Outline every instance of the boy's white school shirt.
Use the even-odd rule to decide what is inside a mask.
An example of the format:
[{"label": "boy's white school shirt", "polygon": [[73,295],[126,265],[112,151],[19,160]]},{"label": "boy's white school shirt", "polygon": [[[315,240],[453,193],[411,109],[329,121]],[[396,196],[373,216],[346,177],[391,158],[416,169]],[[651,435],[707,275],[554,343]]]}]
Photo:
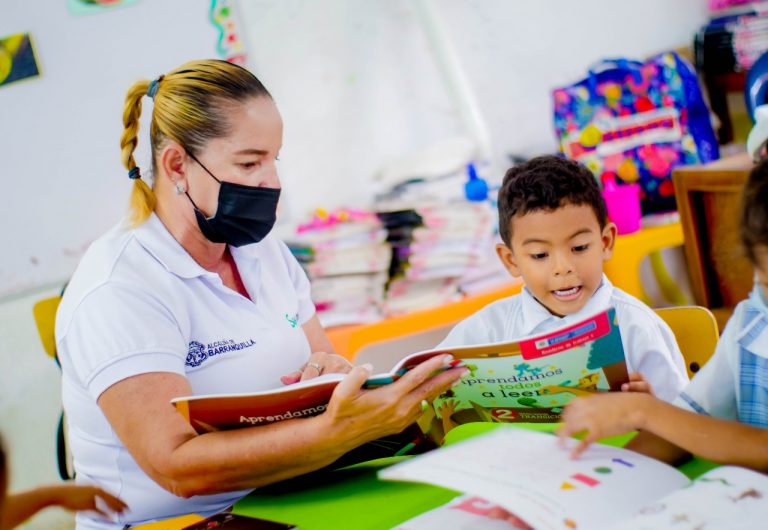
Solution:
[{"label": "boy's white school shirt", "polygon": [[582,309],[570,315],[559,317],[552,314],[524,287],[521,293],[492,303],[456,325],[438,347],[446,347],[507,341],[534,334],[544,333],[579,321],[609,307],[615,307],[628,370],[642,373],[651,385],[656,396],[666,401],[672,401],[689,382],[684,360],[670,328],[653,310],[636,298],[613,286],[604,274],[601,284]]},{"label": "boy's white school shirt", "polygon": [[224,509],[246,494],[247,490],[182,499],[163,489],[139,468],[96,404],[101,393],[115,383],[132,376],[152,372],[171,372],[187,378],[194,394],[257,391],[282,386],[280,377],[299,368],[308,358],[311,350],[301,326],[314,315],[308,278],[285,245],[271,235],[256,244],[230,249],[251,300],[224,286],[219,276],[200,267],[171,235],[155,214],[133,231],[118,226],[94,242],[84,256],[66,290],[56,318],[56,341],[63,372],[62,391],[68,426],[68,443],[73,452],[77,482],[98,484],[124,500],[131,510],[112,523],[91,512],[80,512],[77,518],[77,530],[117,529],[151,519],[193,513],[210,514]]}]

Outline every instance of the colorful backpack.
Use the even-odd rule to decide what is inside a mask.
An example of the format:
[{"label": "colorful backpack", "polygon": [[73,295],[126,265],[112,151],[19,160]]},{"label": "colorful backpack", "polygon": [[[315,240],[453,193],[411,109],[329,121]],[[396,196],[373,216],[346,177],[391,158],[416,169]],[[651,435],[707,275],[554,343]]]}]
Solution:
[{"label": "colorful backpack", "polygon": [[554,90],[554,124],[562,152],[569,158],[584,163],[601,181],[610,175],[620,183],[640,183],[643,214],[675,210],[675,203],[671,172],[675,165],[705,163],[719,158],[718,145],[694,70],[673,51],[655,57],[645,63],[623,59],[605,60],[590,71],[586,78],[572,85]]}]

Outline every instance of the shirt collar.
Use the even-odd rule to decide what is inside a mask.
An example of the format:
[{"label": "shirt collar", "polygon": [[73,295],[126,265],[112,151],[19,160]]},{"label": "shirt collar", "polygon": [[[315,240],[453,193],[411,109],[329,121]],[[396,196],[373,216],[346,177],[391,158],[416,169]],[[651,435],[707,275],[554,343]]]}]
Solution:
[{"label": "shirt collar", "polygon": [[605,275],[603,274],[601,283],[582,309],[575,313],[564,317],[559,317],[550,313],[548,309],[534,297],[528,289],[524,287],[521,294],[522,335],[529,335],[552,327],[566,325],[577,321],[586,316],[594,314],[610,306],[611,299],[614,287]]},{"label": "shirt collar", "polygon": [[748,296],[750,303],[754,309],[759,310],[764,318],[768,316],[768,305],[766,304],[766,300],[763,294],[761,286],[759,286],[756,281]]},{"label": "shirt collar", "polygon": [[147,220],[134,230],[135,236],[144,249],[148,252],[170,272],[182,278],[192,278],[205,275],[212,274],[195,261],[176,239],[172,236],[165,226],[154,212]]}]

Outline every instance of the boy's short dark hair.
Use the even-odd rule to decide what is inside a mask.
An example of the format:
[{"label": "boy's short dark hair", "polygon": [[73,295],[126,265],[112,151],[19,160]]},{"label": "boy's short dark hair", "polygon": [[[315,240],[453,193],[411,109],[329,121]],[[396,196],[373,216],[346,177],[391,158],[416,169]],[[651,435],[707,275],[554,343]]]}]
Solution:
[{"label": "boy's short dark hair", "polygon": [[742,200],[742,208],[740,224],[740,236],[747,256],[753,264],[757,264],[755,249],[759,244],[768,247],[768,159],[764,159],[751,170],[743,191]]},{"label": "boy's short dark hair", "polygon": [[535,157],[522,164],[513,166],[507,171],[498,195],[499,231],[503,241],[507,246],[511,246],[511,220],[516,215],[521,215],[540,210],[551,211],[567,205],[588,205],[593,209],[601,229],[607,224],[607,210],[597,181],[589,169],[573,161],[550,155]]}]

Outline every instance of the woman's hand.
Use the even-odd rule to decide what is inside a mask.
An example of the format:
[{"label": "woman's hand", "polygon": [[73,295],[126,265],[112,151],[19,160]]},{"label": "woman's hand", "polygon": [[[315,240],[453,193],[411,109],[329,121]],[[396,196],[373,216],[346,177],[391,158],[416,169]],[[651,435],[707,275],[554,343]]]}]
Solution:
[{"label": "woman's hand", "polygon": [[592,443],[602,438],[634,431],[641,428],[641,419],[649,400],[655,399],[650,394],[633,392],[623,393],[617,393],[613,392],[576,399],[566,406],[563,416],[564,425],[557,431],[558,436],[562,439],[584,432],[584,437],[572,451],[571,458],[577,458]]},{"label": "woman's hand", "polygon": [[347,359],[337,354],[326,353],[322,351],[318,351],[311,354],[308,360],[300,369],[296,371],[281,377],[281,382],[287,385],[313,378],[325,373],[346,373],[350,372],[353,366]]},{"label": "woman's hand", "polygon": [[371,390],[363,390],[362,386],[371,373],[366,367],[355,367],[336,388],[326,410],[323,415],[330,423],[330,427],[351,449],[365,442],[384,436],[400,432],[416,421],[423,412],[423,401],[430,402],[453,386],[468,370],[463,367],[444,369],[453,358],[451,355],[441,355],[425,361],[409,371],[393,383]]}]

